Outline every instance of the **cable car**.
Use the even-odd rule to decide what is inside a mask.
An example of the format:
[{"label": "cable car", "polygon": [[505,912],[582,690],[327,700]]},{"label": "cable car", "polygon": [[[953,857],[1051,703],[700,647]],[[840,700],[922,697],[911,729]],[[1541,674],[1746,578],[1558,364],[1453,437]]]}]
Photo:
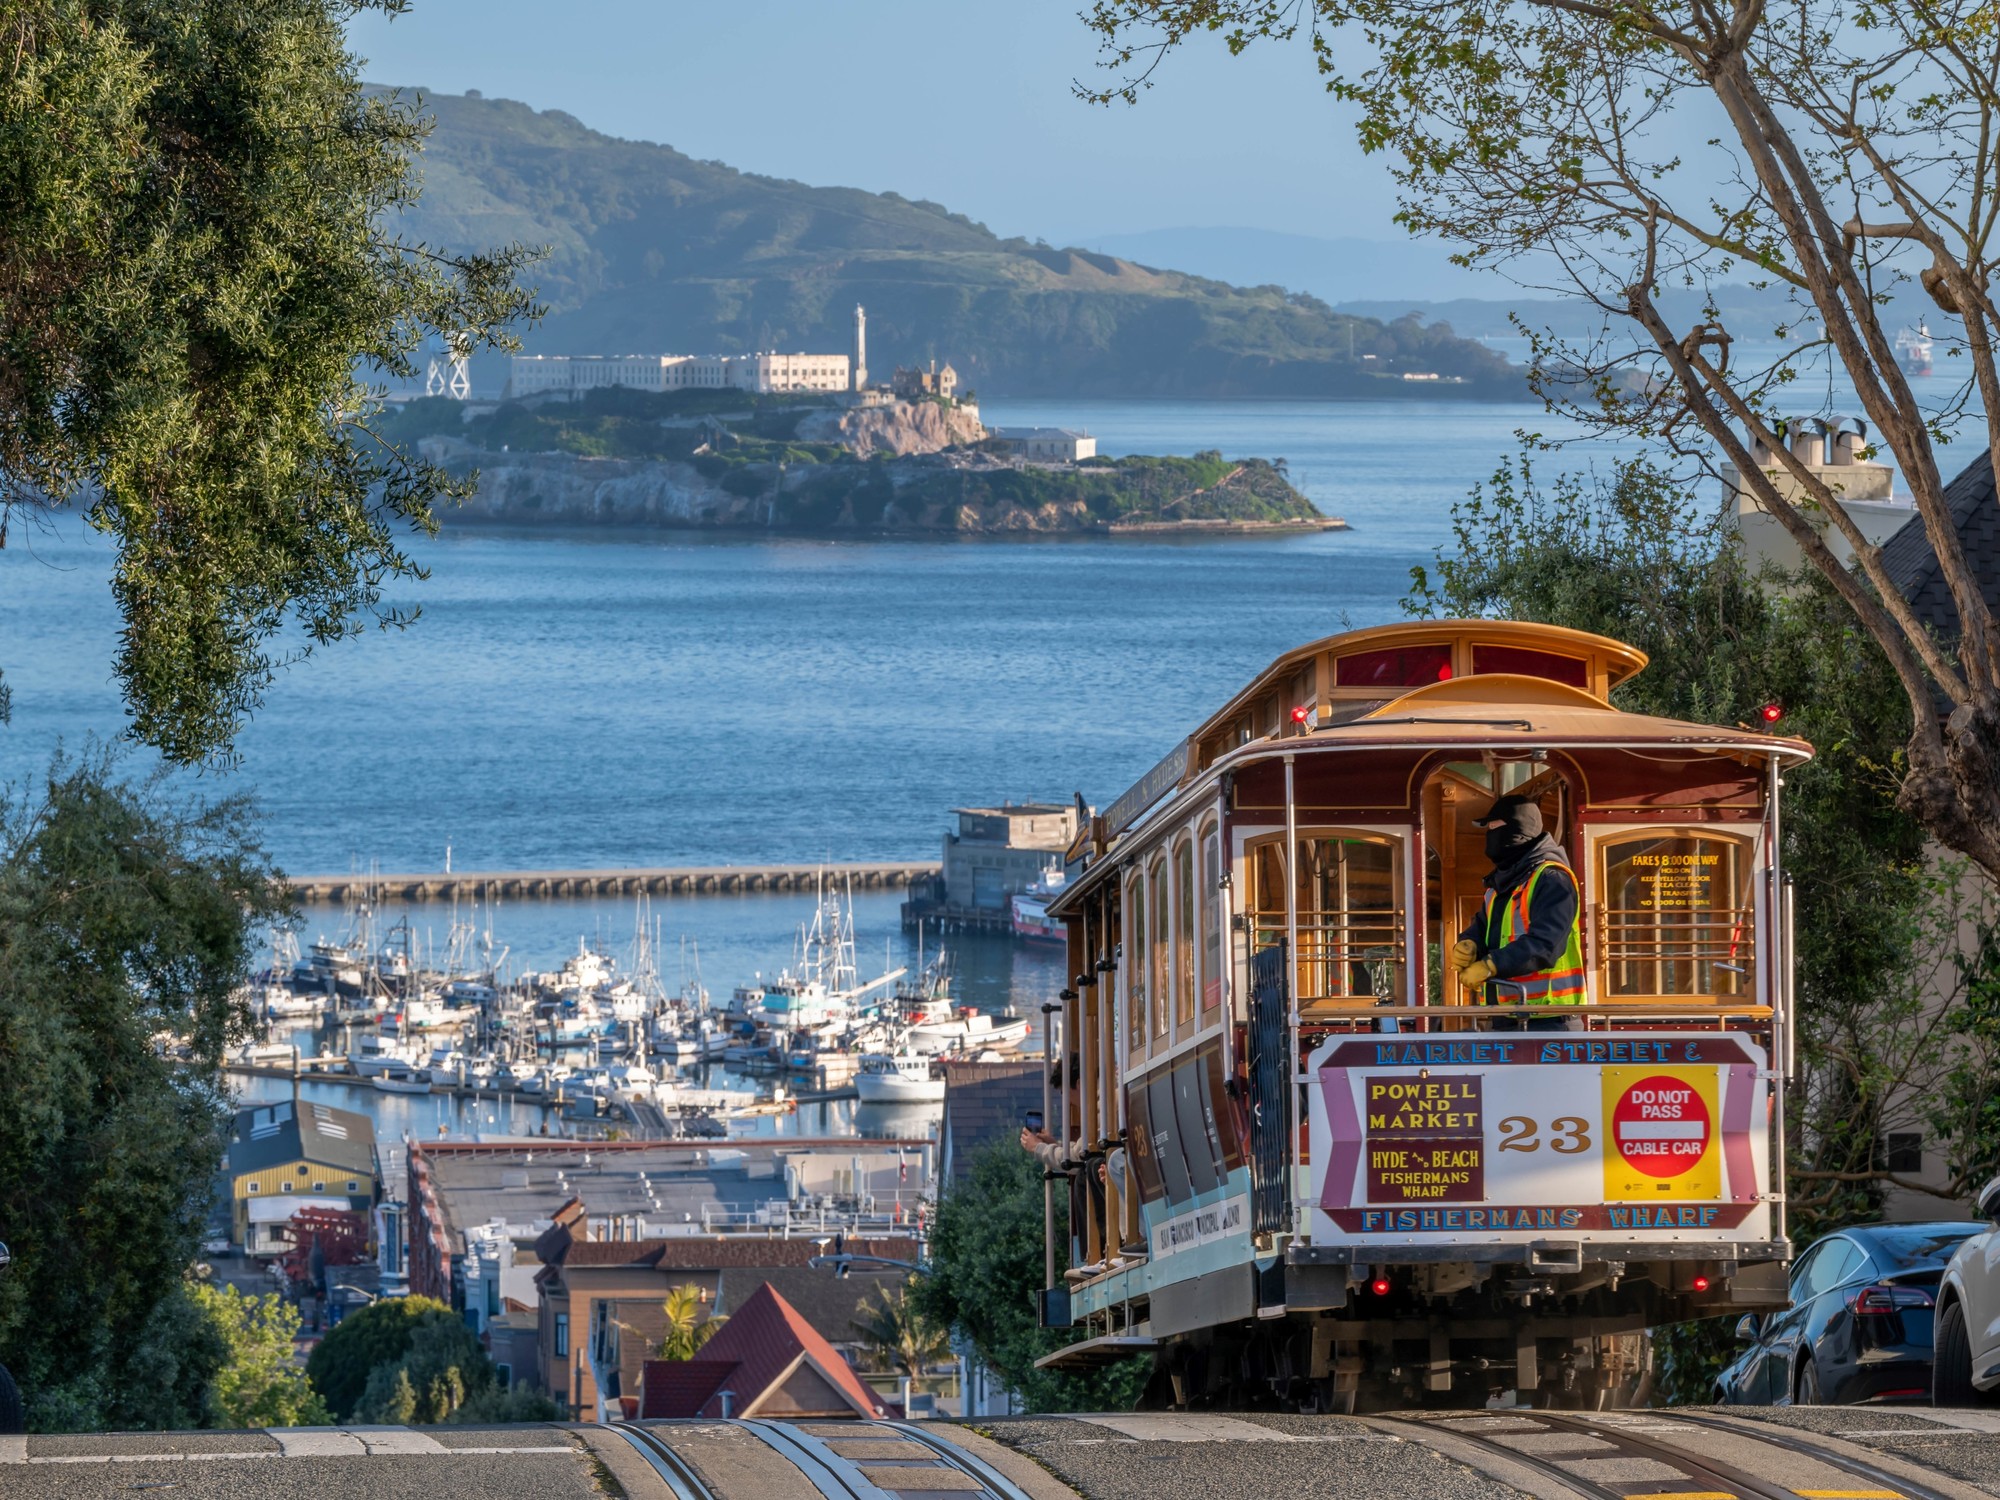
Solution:
[{"label": "cable car", "polygon": [[[1309,1410],[1520,1402],[1596,1406],[1632,1381],[1639,1331],[1667,1322],[1785,1304],[1784,1081],[1793,1068],[1789,892],[1779,858],[1782,771],[1811,751],[1771,725],[1718,727],[1620,711],[1613,690],[1646,667],[1645,654],[1612,639],[1538,624],[1468,620],[1401,623],[1336,635],[1285,653],[1080,833],[1050,915],[1065,925],[1071,981],[1045,1019],[1053,1052],[1045,1114],[1074,1165],[1049,1184],[1048,1273],[1041,1318],[1075,1337],[1043,1363],[1069,1369],[1154,1353],[1154,1404],[1285,1402]],[[1504,794],[1533,799],[1577,878],[1585,974],[1577,1003],[1531,1003],[1501,982],[1476,995],[1460,985],[1451,946],[1482,908],[1488,864],[1476,819]]]}]

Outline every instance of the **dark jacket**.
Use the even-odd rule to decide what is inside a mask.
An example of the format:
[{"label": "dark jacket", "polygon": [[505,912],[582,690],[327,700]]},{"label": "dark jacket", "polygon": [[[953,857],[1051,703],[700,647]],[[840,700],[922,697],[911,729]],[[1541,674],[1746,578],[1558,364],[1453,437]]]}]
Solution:
[{"label": "dark jacket", "polygon": [[[1543,972],[1564,952],[1578,915],[1579,900],[1576,880],[1559,843],[1545,834],[1486,877],[1485,885],[1494,892],[1491,908],[1482,910],[1460,936],[1475,943],[1480,958],[1492,957],[1498,979],[1512,979]],[[1502,928],[1502,912],[1508,900],[1528,881],[1537,865],[1552,861],[1559,867],[1546,871],[1534,889],[1527,930],[1505,945],[1495,946]]]}]

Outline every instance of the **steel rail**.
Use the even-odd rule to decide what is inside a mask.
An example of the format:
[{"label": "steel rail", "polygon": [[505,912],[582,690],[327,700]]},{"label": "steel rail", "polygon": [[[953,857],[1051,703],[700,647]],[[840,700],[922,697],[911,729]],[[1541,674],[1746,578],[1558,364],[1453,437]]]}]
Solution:
[{"label": "steel rail", "polygon": [[636,1424],[620,1421],[605,1424],[609,1429],[618,1433],[644,1458],[679,1500],[719,1500],[691,1465],[653,1432]]}]

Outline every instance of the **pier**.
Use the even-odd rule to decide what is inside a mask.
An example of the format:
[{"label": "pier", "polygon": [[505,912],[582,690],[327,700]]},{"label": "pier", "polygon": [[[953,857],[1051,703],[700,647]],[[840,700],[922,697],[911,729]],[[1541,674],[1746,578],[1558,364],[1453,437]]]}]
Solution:
[{"label": "pier", "polygon": [[597,870],[475,871],[410,874],[363,873],[289,877],[293,898],[308,903],[506,899],[591,896],[732,894],[815,890],[823,877],[831,888],[850,887],[856,890],[903,889],[937,875],[941,867],[937,861],[912,860],[813,864],[734,865]]}]

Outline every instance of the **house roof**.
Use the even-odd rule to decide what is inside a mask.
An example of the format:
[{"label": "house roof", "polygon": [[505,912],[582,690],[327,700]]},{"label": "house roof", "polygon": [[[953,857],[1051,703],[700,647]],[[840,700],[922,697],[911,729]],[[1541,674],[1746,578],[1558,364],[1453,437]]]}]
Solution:
[{"label": "house roof", "polygon": [[[2000,505],[1990,453],[1983,453],[1949,483],[1943,496],[1968,564],[1988,604],[2000,607]],[[1949,640],[1959,634],[1959,615],[1942,575],[1942,569],[1919,515],[1907,522],[1882,545],[1881,562],[1892,584],[1911,604],[1918,619]]]},{"label": "house roof", "polygon": [[[717,1315],[730,1316],[765,1284],[784,1299],[824,1338],[836,1345],[857,1343],[863,1339],[861,1306],[866,1300],[879,1299],[885,1287],[901,1284],[906,1273],[892,1270],[872,1271],[857,1266],[844,1278],[824,1269],[767,1267],[723,1270],[719,1278],[714,1310]],[[914,1246],[910,1254],[901,1258],[915,1260]]]},{"label": "house roof", "polygon": [[971,1158],[990,1141],[1012,1138],[1021,1129],[1025,1113],[1043,1106],[1042,1063],[1038,1060],[1018,1060],[1000,1063],[946,1062],[942,1065],[946,1082],[940,1176],[947,1181],[960,1181],[968,1172]]},{"label": "house roof", "polygon": [[297,1160],[322,1163],[373,1178],[375,1170],[375,1139],[373,1123],[368,1116],[310,1101],[283,1100],[278,1103],[239,1110],[234,1119],[228,1151],[228,1171],[236,1176]]},{"label": "house roof", "polygon": [[785,1380],[802,1358],[848,1403],[856,1415],[877,1419],[889,1415],[887,1407],[808,1321],[766,1282],[740,1306],[694,1360],[679,1362],[647,1361],[642,1382],[641,1414],[645,1419],[721,1417],[720,1395],[725,1379],[733,1394],[732,1415],[751,1415],[763,1397]]}]

